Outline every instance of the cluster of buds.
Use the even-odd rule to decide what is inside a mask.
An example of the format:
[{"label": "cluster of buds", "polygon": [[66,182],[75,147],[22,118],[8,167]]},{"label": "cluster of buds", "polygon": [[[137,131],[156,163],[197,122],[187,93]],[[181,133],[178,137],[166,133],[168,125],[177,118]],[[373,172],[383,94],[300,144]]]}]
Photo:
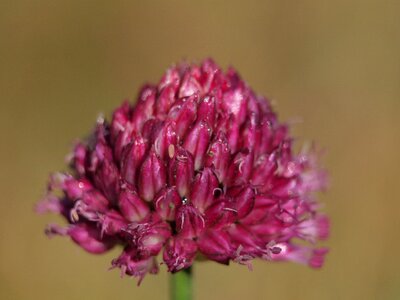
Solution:
[{"label": "cluster of buds", "polygon": [[[92,136],[76,145],[70,159],[72,172],[53,174],[50,178],[47,196],[36,206],[39,212],[55,212],[64,216],[68,223],[66,227],[50,224],[46,230],[49,235],[66,235],[89,253],[102,253],[117,245],[123,245],[122,255],[112,261],[112,266],[120,268],[123,274],[138,277],[140,282],[146,274],[158,272],[157,256],[161,253],[169,272],[177,272],[191,266],[197,257],[201,257],[224,264],[234,262],[250,266],[253,259],[259,258],[271,261],[293,261],[319,268],[328,249],[315,247],[317,241],[326,238],[329,232],[328,218],[320,212],[314,193],[324,188],[326,175],[317,165],[317,155],[313,149],[294,154],[287,126],[279,122],[268,101],[254,93],[231,67],[225,73],[211,60],[205,60],[201,65],[181,64],[167,70],[158,85],[147,85],[143,87],[135,104],[124,103],[114,111],[111,122],[99,118]],[[300,239],[309,243],[299,243]]]}]

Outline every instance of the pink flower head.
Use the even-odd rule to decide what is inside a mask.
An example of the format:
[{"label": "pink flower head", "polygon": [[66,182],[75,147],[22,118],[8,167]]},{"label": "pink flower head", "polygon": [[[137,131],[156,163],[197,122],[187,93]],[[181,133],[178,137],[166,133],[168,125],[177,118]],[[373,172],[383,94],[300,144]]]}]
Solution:
[{"label": "pink flower head", "polygon": [[[329,219],[319,212],[319,205],[313,194],[325,187],[326,173],[318,168],[317,155],[313,149],[296,154],[292,150],[292,139],[285,124],[279,123],[268,101],[254,93],[231,67],[225,73],[211,60],[206,60],[200,65],[181,64],[167,70],[158,85],[148,85],[143,87],[135,104],[124,103],[114,111],[111,121],[99,119],[90,138],[77,144],[71,156],[71,173],[51,175],[47,197],[36,206],[39,212],[51,211],[63,215],[68,223],[66,229],[53,224],[45,231],[51,235],[67,235],[84,249],[92,253],[102,253],[119,244],[124,247],[122,254],[112,262],[112,266],[121,268],[122,274],[139,277],[139,283],[146,274],[158,272],[157,256],[160,252],[169,271],[174,272],[190,267],[198,256],[224,264],[235,262],[251,267],[251,261],[256,258],[274,261],[293,261],[315,267],[321,267],[327,249],[314,246],[317,241],[327,238],[329,231]],[[309,243],[298,243],[299,239]]]}]

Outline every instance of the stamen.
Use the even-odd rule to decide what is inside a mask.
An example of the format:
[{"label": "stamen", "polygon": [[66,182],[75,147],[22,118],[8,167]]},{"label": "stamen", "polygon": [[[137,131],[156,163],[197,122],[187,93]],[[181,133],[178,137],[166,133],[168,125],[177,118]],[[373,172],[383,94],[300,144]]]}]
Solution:
[{"label": "stamen", "polygon": [[168,148],[168,154],[171,159],[174,157],[175,152],[175,148],[173,144],[170,144]]}]

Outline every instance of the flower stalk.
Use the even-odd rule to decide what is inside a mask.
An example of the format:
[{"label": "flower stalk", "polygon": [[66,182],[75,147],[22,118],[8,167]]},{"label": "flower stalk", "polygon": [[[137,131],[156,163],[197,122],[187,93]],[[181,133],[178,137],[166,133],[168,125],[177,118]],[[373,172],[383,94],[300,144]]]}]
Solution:
[{"label": "flower stalk", "polygon": [[170,299],[173,300],[191,300],[192,298],[192,283],[193,279],[192,272],[192,268],[190,267],[174,274],[173,273],[171,277],[170,288]]}]

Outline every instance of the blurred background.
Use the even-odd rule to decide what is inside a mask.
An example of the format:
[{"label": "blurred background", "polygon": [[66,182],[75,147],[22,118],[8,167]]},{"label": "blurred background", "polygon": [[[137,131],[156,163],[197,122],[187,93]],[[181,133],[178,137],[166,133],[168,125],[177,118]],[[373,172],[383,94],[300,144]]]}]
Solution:
[{"label": "blurred background", "polygon": [[147,276],[139,289],[131,278],[120,279],[118,271],[107,272],[111,259],[117,255],[118,250],[102,256],[88,255],[67,239],[56,238],[50,241],[43,234],[44,224],[61,220],[56,216],[36,216],[33,211],[34,203],[44,194],[48,173],[65,168],[64,158],[71,148],[72,142],[90,131],[99,113],[109,116],[113,108],[126,98],[134,100],[141,85],[146,81],[157,82],[168,66],[183,59],[197,61],[210,56],[225,68],[233,64],[255,91],[273,99],[281,120],[294,122],[292,133],[302,141],[315,140],[326,152],[324,163],[331,176],[331,189],[320,197],[332,219],[332,235],[327,244],[331,249],[323,269],[316,271],[300,265],[256,262],[253,273],[238,264],[227,267],[213,263],[198,263],[195,267],[195,296],[199,299],[400,299],[400,200],[396,190],[400,183],[400,2],[371,0],[300,1],[63,1],[0,0],[0,191],[0,299],[168,299],[168,275],[163,265],[159,276]]}]

